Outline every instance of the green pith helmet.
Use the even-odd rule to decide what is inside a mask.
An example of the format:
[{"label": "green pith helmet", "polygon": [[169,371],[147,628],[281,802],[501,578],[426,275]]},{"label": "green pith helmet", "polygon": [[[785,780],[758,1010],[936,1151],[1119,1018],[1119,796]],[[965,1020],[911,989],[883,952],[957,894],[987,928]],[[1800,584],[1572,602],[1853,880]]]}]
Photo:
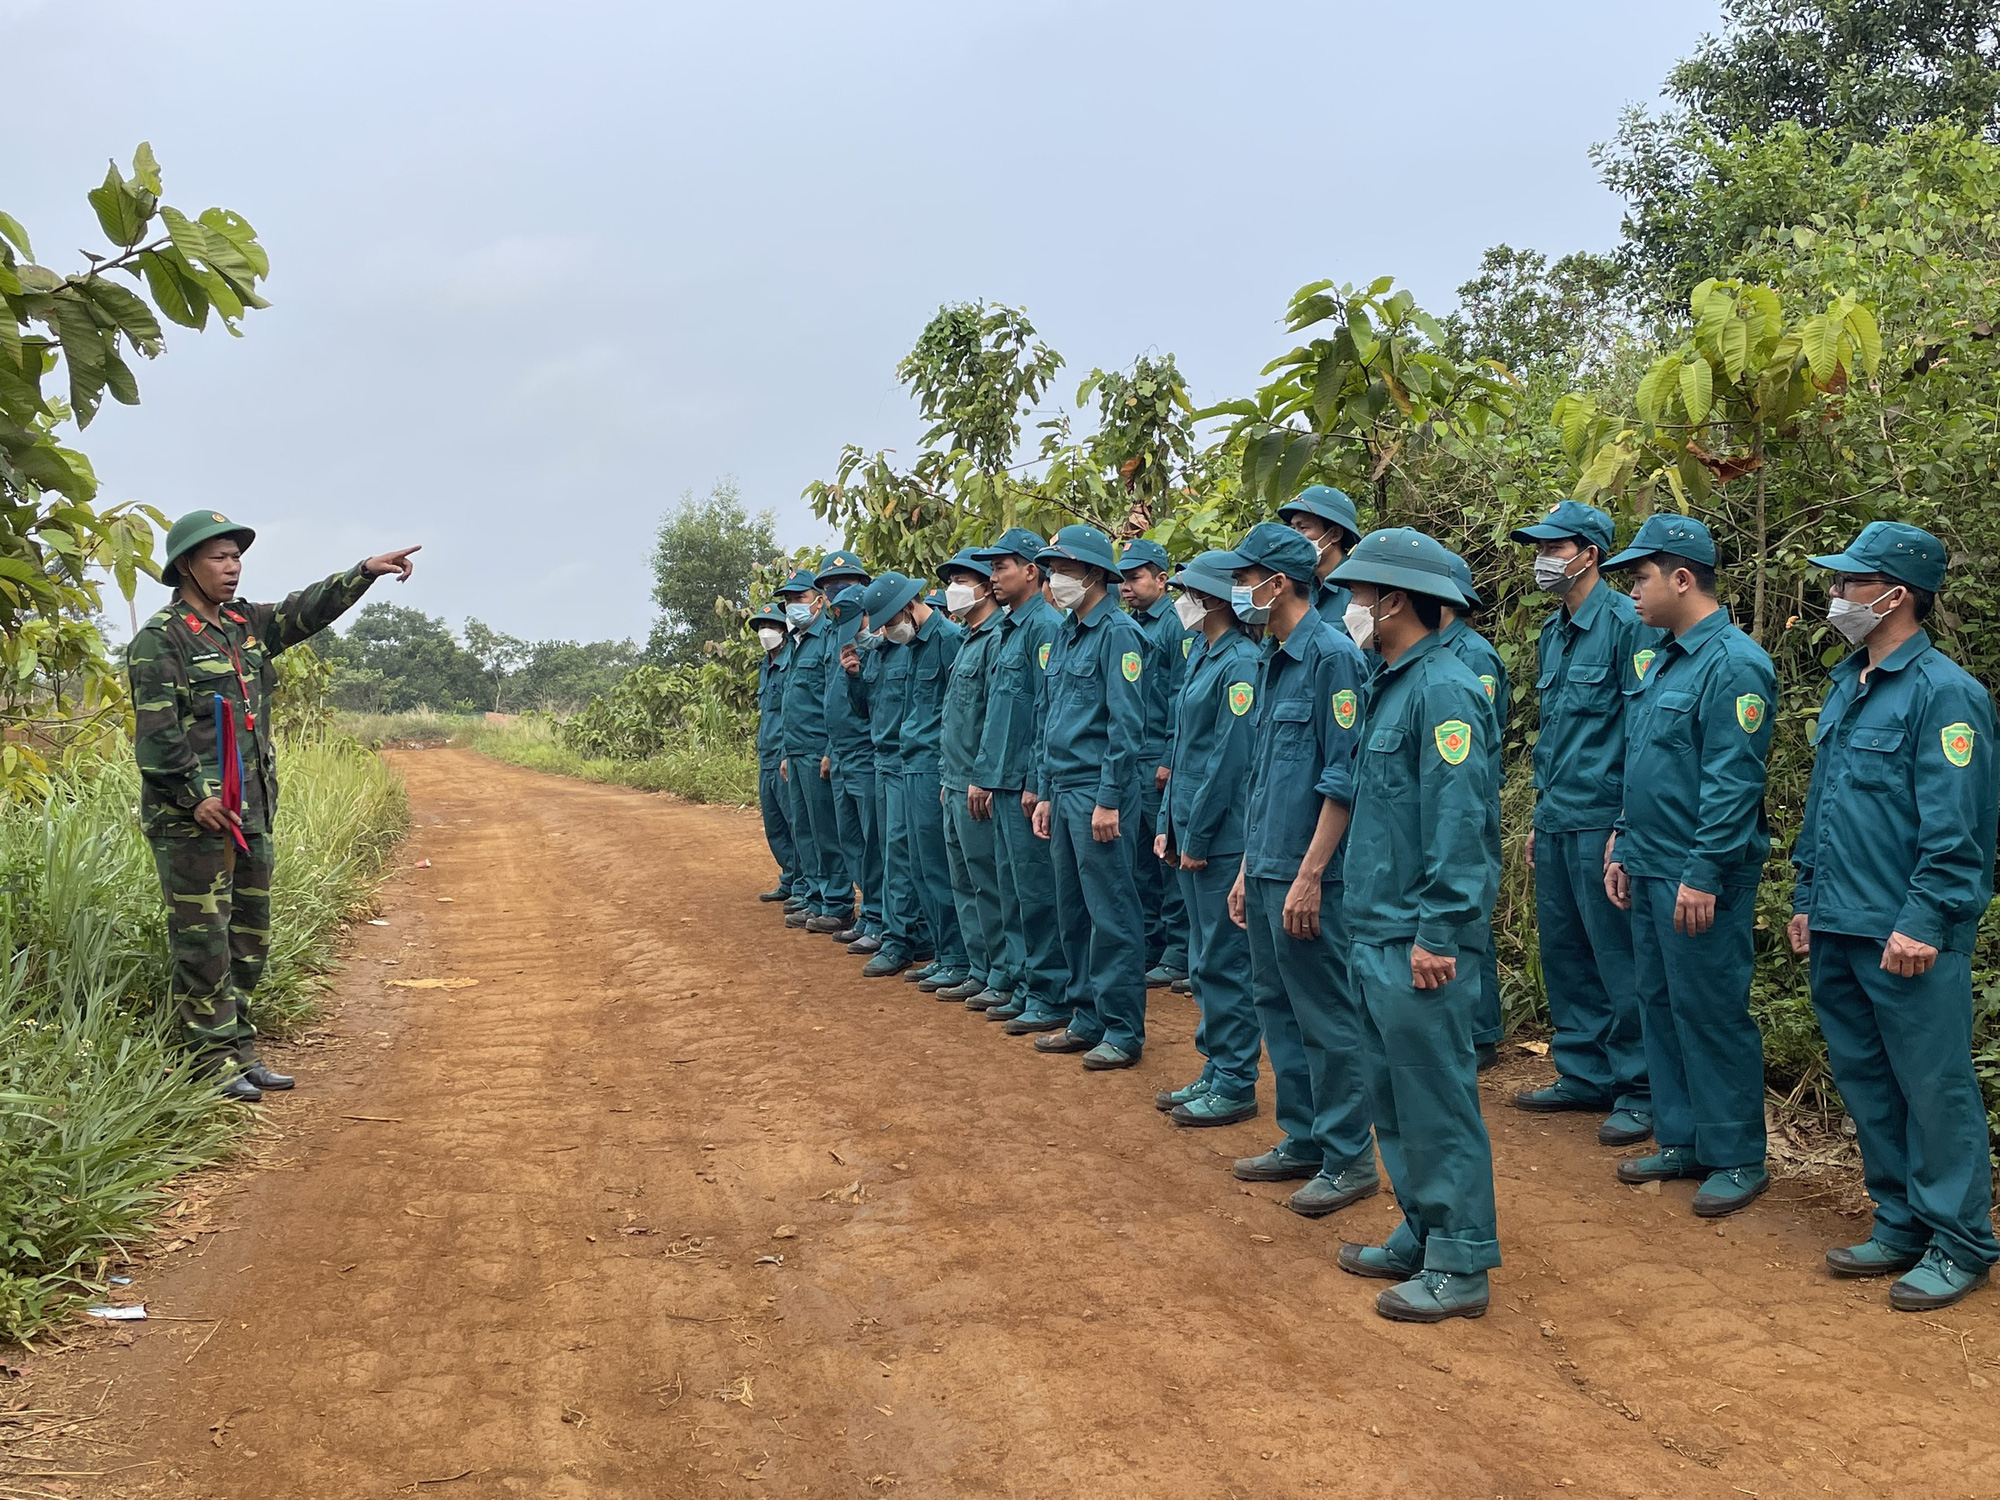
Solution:
[{"label": "green pith helmet", "polygon": [[238,540],[240,549],[246,551],[255,540],[255,532],[250,528],[231,521],[221,513],[208,510],[189,512],[174,523],[167,536],[161,573],[162,580],[170,586],[178,586],[180,580],[176,564],[178,559],[203,542],[219,536],[233,536]]}]

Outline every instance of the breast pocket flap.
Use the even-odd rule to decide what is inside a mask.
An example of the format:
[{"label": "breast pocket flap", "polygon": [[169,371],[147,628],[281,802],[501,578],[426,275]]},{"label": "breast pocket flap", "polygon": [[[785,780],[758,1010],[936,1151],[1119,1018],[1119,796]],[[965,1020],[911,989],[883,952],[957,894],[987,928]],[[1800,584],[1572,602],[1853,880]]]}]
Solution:
[{"label": "breast pocket flap", "polygon": [[1660,692],[1656,706],[1661,710],[1667,712],[1685,713],[1693,709],[1698,701],[1697,695],[1678,691]]},{"label": "breast pocket flap", "polygon": [[1888,754],[1898,751],[1904,743],[1906,732],[1902,727],[1858,726],[1849,742],[1849,749]]},{"label": "breast pocket flap", "polygon": [[1310,723],[1312,715],[1311,704],[1297,699],[1275,703],[1271,709],[1273,721],[1283,723]]},{"label": "breast pocket flap", "polygon": [[1369,740],[1368,746],[1369,752],[1386,753],[1393,753],[1401,748],[1405,735],[1403,729],[1390,727],[1376,730]]}]

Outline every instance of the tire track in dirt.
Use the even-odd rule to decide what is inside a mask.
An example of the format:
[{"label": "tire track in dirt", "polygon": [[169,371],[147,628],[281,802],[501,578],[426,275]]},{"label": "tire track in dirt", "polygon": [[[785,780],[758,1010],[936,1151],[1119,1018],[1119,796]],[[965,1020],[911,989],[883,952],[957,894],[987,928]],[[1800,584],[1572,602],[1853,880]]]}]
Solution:
[{"label": "tire track in dirt", "polygon": [[[1691,1218],[1680,1184],[1656,1194],[1617,1187],[1587,1118],[1548,1120],[1493,1106],[1545,1067],[1510,1063],[1488,1085],[1507,1262],[1487,1319],[1419,1330],[1375,1318],[1375,1290],[1332,1265],[1341,1238],[1380,1238],[1395,1213],[1387,1196],[1315,1225],[1227,1175],[1228,1159],[1268,1145],[1269,1117],[1223,1131],[1176,1132],[1150,1108],[1152,1091],[1193,1071],[1191,1005],[1155,992],[1146,1062],[1129,1074],[1088,1075],[898,981],[861,981],[858,964],[751,899],[771,875],[755,815],[538,776],[460,752],[398,753],[419,827],[379,928],[358,928],[333,1051],[308,1054],[302,1092],[266,1107],[290,1132],[291,1170],[249,1173],[225,1198],[238,1230],[142,1281],[155,1307],[223,1318],[197,1351],[203,1325],[150,1324],[128,1348],[103,1331],[53,1365],[86,1407],[109,1379],[134,1462],[105,1492],[157,1496],[873,1496],[1522,1496],[1556,1487],[1591,1496],[1871,1495],[1920,1484],[1939,1496],[1998,1492],[1991,1297],[1928,1321],[1888,1313],[1880,1286],[1834,1284],[1815,1268],[1825,1243],[1861,1232],[1784,1186],[1721,1227]],[[477,978],[457,992],[384,990],[385,975]]]}]

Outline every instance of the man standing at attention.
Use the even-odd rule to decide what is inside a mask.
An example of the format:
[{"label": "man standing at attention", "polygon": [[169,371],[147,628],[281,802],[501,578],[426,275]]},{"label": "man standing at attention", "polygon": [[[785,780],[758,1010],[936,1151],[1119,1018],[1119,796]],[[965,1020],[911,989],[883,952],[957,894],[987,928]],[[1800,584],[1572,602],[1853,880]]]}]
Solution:
[{"label": "man standing at attention", "polygon": [[1767,653],[1732,623],[1716,596],[1716,548],[1702,522],[1674,514],[1654,514],[1607,569],[1633,569],[1633,598],[1643,623],[1669,631],[1635,703],[1628,735],[1623,809],[1605,865],[1606,894],[1632,916],[1635,969],[1653,1105],[1657,1153],[1620,1163],[1618,1177],[1629,1183],[1703,1177],[1693,1212],[1713,1218],[1741,1210],[1767,1189],[1762,1036],[1749,1008],[1754,952],[1755,895],[1770,843],[1763,805],[1776,676]]},{"label": "man standing at attention", "polygon": [[1889,1290],[1892,1308],[1925,1312],[1954,1304],[1985,1282],[2000,1252],[1993,1233],[1986,1111],[1971,1060],[1972,943],[1993,893],[1996,816],[1995,716],[1987,689],[1933,646],[1923,624],[1945,582],[1946,549],[1933,534],[1910,525],[1874,521],[1843,553],[1810,559],[1834,574],[1829,621],[1856,650],[1837,666],[1818,723],[1811,789],[1793,859],[1798,874],[1788,935],[1794,952],[1809,955],[1812,992],[1836,1084],[1856,1130],[1875,1216],[1867,1242],[1826,1252],[1830,1271],[1851,1278],[1903,1273]]},{"label": "man standing at attention", "polygon": [[953,897],[967,963],[965,979],[934,991],[938,999],[962,1002],[981,1010],[1010,996],[1015,983],[1002,924],[995,833],[991,816],[974,818],[969,791],[982,742],[1000,642],[1000,615],[991,586],[991,564],[964,548],[940,568],[948,611],[965,631],[945,688],[941,733],[941,771],[944,838]]},{"label": "man standing at attention", "polygon": [[1144,923],[1136,883],[1134,842],[1141,806],[1145,639],[1135,622],[1109,596],[1119,577],[1110,538],[1095,527],[1079,524],[1061,528],[1041,556],[1055,600],[1067,613],[1046,668],[1048,679],[1034,833],[1052,844],[1058,919],[1070,979],[1071,1018],[1065,1029],[1036,1037],[1036,1049],[1048,1053],[1083,1052],[1086,1070],[1124,1069],[1138,1064],[1144,1041],[1145,1004]]},{"label": "man standing at attention", "polygon": [[752,615],[748,623],[755,631],[765,654],[758,667],[757,696],[759,715],[756,742],[759,768],[758,787],[760,809],[769,847],[780,869],[777,887],[759,895],[760,902],[788,901],[800,877],[797,853],[785,804],[785,788],[778,771],[783,758],[782,727],[783,672],[789,656],[789,634],[782,606],[772,605]]},{"label": "man standing at attention", "polygon": [[1124,543],[1119,556],[1121,599],[1149,643],[1143,676],[1145,717],[1141,752],[1141,813],[1136,842],[1138,887],[1146,924],[1147,986],[1164,986],[1188,977],[1187,915],[1178,880],[1163,862],[1153,856],[1161,798],[1170,772],[1165,762],[1170,719],[1193,637],[1183,628],[1165,589],[1170,558],[1158,543],[1141,537]]},{"label": "man standing at attention", "polygon": [[847,855],[849,869],[861,892],[853,925],[833,934],[833,941],[850,946],[866,937],[880,938],[883,911],[881,830],[878,824],[874,742],[865,702],[857,704],[845,666],[850,654],[857,655],[862,623],[864,584],[852,583],[837,587],[827,606],[837,661],[829,671],[825,701],[829,735],[831,780],[840,842]]},{"label": "man standing at attention", "polygon": [[995,680],[989,695],[986,724],[967,796],[972,817],[991,820],[995,828],[1000,907],[1015,985],[1010,1001],[985,1007],[988,1020],[1003,1022],[1008,1035],[1064,1030],[1069,1019],[1069,973],[1062,954],[1049,845],[1033,836],[1033,812],[1038,800],[1036,766],[1044,708],[1045,670],[1063,617],[1043,595],[1043,572],[1036,559],[1047,547],[1046,539],[1024,528],[1014,528],[974,555],[990,565],[994,596],[1006,610],[1000,621]]},{"label": "man standing at attention", "polygon": [[1351,587],[1350,634],[1382,657],[1360,738],[1352,795],[1354,814],[1345,863],[1346,903],[1355,985],[1362,1001],[1371,1115],[1403,1220],[1381,1246],[1344,1245],[1338,1263],[1351,1273],[1400,1282],[1377,1297],[1377,1313],[1393,1320],[1429,1323],[1484,1314],[1489,1303],[1488,1270],[1500,1264],[1490,1142],[1479,1109],[1473,1030],[1479,1002],[1478,958],[1487,935],[1500,872],[1485,840],[1487,779],[1480,738],[1491,732],[1490,705],[1477,678],[1438,637],[1444,605],[1463,603],[1446,548],[1415,530],[1394,527],[1367,535],[1333,576]]},{"label": "man standing at attention", "polygon": [[1535,586],[1559,602],[1542,627],[1537,648],[1539,732],[1532,755],[1537,799],[1525,855],[1534,875],[1538,945],[1553,1026],[1550,1056],[1558,1075],[1556,1083],[1516,1094],[1515,1107],[1532,1112],[1579,1111],[1604,1115],[1597,1134],[1602,1145],[1634,1145],[1652,1133],[1652,1105],[1633,959],[1633,921],[1613,904],[1603,882],[1604,849],[1623,804],[1628,720],[1632,704],[1656,661],[1664,633],[1641,623],[1631,599],[1601,579],[1600,567],[1613,550],[1613,524],[1606,512],[1575,501],[1562,501],[1540,523],[1512,531],[1511,540],[1535,547]]},{"label": "man standing at attention", "polygon": [[379,575],[411,576],[414,546],[369,558],[274,605],[237,602],[243,555],[256,532],[206,509],[183,516],[168,532],[161,578],[175,590],[169,604],[141,627],[127,649],[128,676],[136,717],[135,754],[142,781],[139,815],[165,893],[173,965],[170,986],[183,1043],[229,1099],[255,1103],[266,1090],[290,1090],[293,1078],[272,1072],[256,1057],[252,1004],[268,957],[273,853],[271,834],[277,803],[276,757],[265,710],[278,681],[273,658],[327,627],[356,603]]},{"label": "man standing at attention", "polygon": [[779,590],[794,637],[784,677],[782,715],[785,755],[779,770],[786,787],[794,842],[798,849],[803,877],[784,922],[787,927],[834,931],[823,919],[847,911],[847,904],[835,905],[841,878],[836,813],[829,779],[820,772],[829,750],[824,703],[826,680],[833,657],[831,622],[823,616],[826,599],[809,571],[797,570]]},{"label": "man standing at attention", "polygon": [[877,577],[862,593],[863,626],[853,647],[841,656],[853,706],[867,713],[876,762],[877,817],[883,862],[882,933],[876,938],[866,934],[849,945],[850,952],[868,955],[863,977],[887,977],[902,973],[915,962],[929,962],[923,955],[929,941],[908,855],[908,804],[902,771],[901,731],[908,698],[909,649],[883,635],[891,599],[901,599],[913,581],[893,571]]}]

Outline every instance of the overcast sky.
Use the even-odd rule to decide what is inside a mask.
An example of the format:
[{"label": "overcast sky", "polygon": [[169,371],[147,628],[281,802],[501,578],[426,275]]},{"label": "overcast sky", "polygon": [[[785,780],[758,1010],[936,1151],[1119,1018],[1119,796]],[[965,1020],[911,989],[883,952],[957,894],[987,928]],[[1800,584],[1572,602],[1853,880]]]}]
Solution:
[{"label": "overcast sky", "polygon": [[245,592],[271,598],[376,549],[422,541],[417,577],[382,597],[533,638],[645,637],[651,530],[679,494],[733,473],[787,545],[828,539],[798,495],[850,442],[909,451],[919,425],[892,368],[941,301],[982,298],[1021,305],[1068,363],[1053,392],[1067,402],[1087,370],[1170,350],[1202,401],[1242,392],[1287,343],[1278,317],[1298,284],[1394,276],[1440,313],[1494,242],[1559,253],[1615,243],[1620,205],[1597,184],[1586,155],[1718,18],[1716,0],[1272,4],[1015,0],[1005,4],[369,3],[304,6],[217,0],[199,10],[97,0],[0,0],[10,77],[41,80],[40,106],[10,111],[0,204],[27,225],[42,261],[65,270],[102,244],[83,193],[142,138],[152,141],[176,207],[230,206],[253,222],[271,255],[270,309],[247,319],[243,340],[172,329],[168,354],[138,370],[144,405],[106,408],[82,438],[112,499],[144,499],[170,515],[213,506],[260,528]]}]

